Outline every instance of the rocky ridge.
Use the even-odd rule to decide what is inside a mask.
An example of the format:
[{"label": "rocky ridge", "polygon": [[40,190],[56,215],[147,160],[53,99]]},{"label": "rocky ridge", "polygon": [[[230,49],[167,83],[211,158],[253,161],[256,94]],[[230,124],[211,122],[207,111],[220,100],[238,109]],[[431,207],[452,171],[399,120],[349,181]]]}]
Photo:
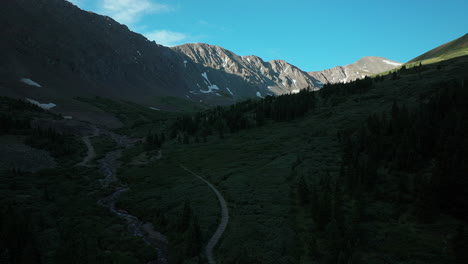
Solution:
[{"label": "rocky ridge", "polygon": [[388,71],[401,66],[402,64],[382,57],[368,56],[360,59],[354,63],[343,66],[337,66],[333,68],[320,71],[311,72],[307,73],[314,78],[318,80],[324,84],[327,83],[351,82],[359,78],[363,78],[366,76],[374,75],[383,72]]},{"label": "rocky ridge", "polygon": [[[210,80],[214,80],[218,85],[223,87],[224,92],[235,97],[241,96],[254,96],[263,97],[266,95],[276,95],[288,93],[295,93],[304,88],[308,87],[318,89],[321,85],[317,80],[293,65],[281,60],[274,60],[266,62],[259,57],[255,56],[240,56],[230,51],[218,46],[214,46],[202,43],[192,43],[178,46],[172,48],[173,50],[181,53],[188,57],[191,62],[198,65],[202,65],[207,68],[216,69],[219,75],[211,74]],[[233,76],[239,77],[233,80]]]}]

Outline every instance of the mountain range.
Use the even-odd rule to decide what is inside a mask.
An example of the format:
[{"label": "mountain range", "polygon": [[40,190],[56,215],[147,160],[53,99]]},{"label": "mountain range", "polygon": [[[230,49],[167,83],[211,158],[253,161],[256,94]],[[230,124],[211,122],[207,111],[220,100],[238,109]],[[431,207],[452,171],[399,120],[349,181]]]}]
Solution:
[{"label": "mountain range", "polygon": [[[236,94],[229,92],[235,90],[237,94],[262,97],[266,95],[274,95],[299,92],[300,89],[307,87],[320,88],[322,84],[303,71],[293,65],[281,60],[274,60],[267,62],[256,56],[240,56],[221,47],[200,43],[195,44],[186,44],[172,48],[173,50],[185,55],[193,62],[198,65],[202,65],[207,68],[216,69],[223,76],[212,76],[221,87],[232,87],[226,90],[233,96]],[[230,78],[232,75],[241,77],[237,80]]]},{"label": "mountain range", "polygon": [[403,64],[381,57],[368,56],[360,59],[354,63],[343,66],[337,66],[333,68],[320,71],[312,72],[308,72],[309,75],[323,83],[337,83],[341,82],[344,83],[353,81],[357,79],[363,78],[367,76],[374,75],[383,72],[388,71],[401,66]]},{"label": "mountain range", "polygon": [[[232,103],[244,99],[291,93],[296,93],[305,88],[320,89],[324,83],[345,82],[397,67],[401,64],[383,58],[373,57],[365,57],[355,63],[318,72],[308,73],[282,60],[274,60],[266,62],[256,56],[240,56],[221,47],[200,43],[183,45],[170,48],[159,45],[132,31],[109,17],[82,10],[66,0],[20,0],[3,2],[0,14],[0,30],[5,37],[0,42],[0,79],[1,94],[19,98],[30,98],[39,102],[58,102],[66,100],[68,105],[56,103],[63,112],[74,108],[73,98],[79,96],[100,96],[112,98],[122,98],[154,107],[156,97],[167,96],[182,98],[196,102],[203,102],[211,105]],[[35,86],[19,81],[23,79],[32,81],[42,87]]]}]

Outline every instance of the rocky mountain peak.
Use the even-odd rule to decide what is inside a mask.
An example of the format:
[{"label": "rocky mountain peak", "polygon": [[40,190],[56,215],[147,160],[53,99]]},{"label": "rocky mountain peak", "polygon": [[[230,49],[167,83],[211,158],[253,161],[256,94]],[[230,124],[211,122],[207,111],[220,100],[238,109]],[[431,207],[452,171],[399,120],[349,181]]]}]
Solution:
[{"label": "rocky mountain peak", "polygon": [[[225,73],[223,77],[219,76],[214,78],[228,80],[227,76],[235,76],[248,83],[252,87],[251,91],[258,97],[263,97],[268,95],[300,92],[298,90],[308,87],[317,88],[321,86],[318,81],[296,67],[282,60],[274,60],[266,62],[259,57],[254,55],[240,56],[230,51],[223,48],[202,43],[186,44],[174,47],[172,49],[181,53],[191,59],[193,63],[200,64],[208,68],[213,68]],[[228,82],[221,85],[229,86]]]},{"label": "rocky mountain peak", "polygon": [[357,61],[351,64],[343,66],[338,66],[328,69],[320,71],[310,72],[308,74],[323,83],[328,83],[349,82],[353,81],[357,79],[387,71],[388,71],[401,66],[403,63],[396,62],[382,57],[372,56],[366,56],[361,58]]}]

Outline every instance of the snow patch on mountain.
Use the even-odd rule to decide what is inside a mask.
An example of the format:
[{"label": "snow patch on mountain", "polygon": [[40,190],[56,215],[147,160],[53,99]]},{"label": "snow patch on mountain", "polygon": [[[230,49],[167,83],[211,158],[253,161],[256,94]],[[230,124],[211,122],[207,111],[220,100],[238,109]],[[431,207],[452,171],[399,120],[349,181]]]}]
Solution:
[{"label": "snow patch on mountain", "polygon": [[206,94],[208,93],[212,93],[214,89],[215,90],[219,90],[219,87],[216,85],[209,85],[208,87],[208,91],[201,90],[199,91]]},{"label": "snow patch on mountain", "polygon": [[22,78],[21,77],[20,82],[22,82],[26,84],[31,86],[42,87],[41,85],[28,78]]},{"label": "snow patch on mountain", "polygon": [[403,65],[400,63],[398,63],[386,60],[383,60],[383,62],[384,62],[391,65],[398,66]]},{"label": "snow patch on mountain", "polygon": [[209,80],[207,76],[207,74],[208,73],[204,72],[201,74],[209,83]]},{"label": "snow patch on mountain", "polygon": [[56,104],[52,103],[48,103],[44,104],[37,101],[29,98],[25,98],[26,100],[26,101],[30,102],[30,103],[40,107],[41,108],[46,110],[50,110],[52,108],[56,106]]},{"label": "snow patch on mountain", "polygon": [[203,72],[201,75],[206,79],[205,84],[207,85],[208,89],[208,91],[202,90],[199,91],[206,94],[208,93],[212,93],[214,89],[215,90],[220,90],[220,88],[216,85],[211,83],[209,79],[208,80],[207,72]]}]

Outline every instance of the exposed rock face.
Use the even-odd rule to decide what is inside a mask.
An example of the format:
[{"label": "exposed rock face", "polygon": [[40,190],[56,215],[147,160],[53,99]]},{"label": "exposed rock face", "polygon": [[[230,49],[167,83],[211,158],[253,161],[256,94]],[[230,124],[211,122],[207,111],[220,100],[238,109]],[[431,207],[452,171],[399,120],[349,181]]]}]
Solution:
[{"label": "exposed rock face", "polygon": [[[217,69],[220,75],[216,76],[213,74],[211,78],[220,86],[230,88],[224,92],[232,93],[236,96],[253,96],[257,95],[264,96],[270,94],[276,94],[293,93],[307,87],[316,88],[320,87],[319,83],[315,79],[291,64],[281,60],[274,60],[267,62],[256,56],[239,56],[232,52],[221,47],[200,43],[194,44],[186,44],[174,47],[173,50],[183,53],[193,62],[213,69]],[[233,75],[239,77],[236,81],[240,82],[235,84],[231,78]]]},{"label": "exposed rock face", "polygon": [[[193,95],[189,91],[198,89],[196,83],[202,84],[205,78],[200,74],[207,71],[203,65],[196,65],[184,55],[148,40],[141,35],[130,31],[127,27],[118,23],[111,18],[84,11],[64,0],[16,0],[3,2],[0,11],[0,34],[5,37],[0,38],[0,93],[6,95],[52,101],[56,98],[71,98],[75,96],[87,96],[98,95],[107,97],[122,98],[148,104],[153,96],[170,95],[198,100],[207,94]],[[21,81],[28,77],[42,85],[33,88]],[[194,71],[187,71],[185,67],[190,67]],[[233,98],[225,98],[226,101]]]},{"label": "exposed rock face", "polygon": [[376,74],[396,68],[403,64],[380,57],[367,56],[369,57],[364,57],[357,61],[351,64],[343,66],[337,66],[333,68],[320,71],[312,72],[307,73],[318,80],[324,84],[327,83],[350,82],[355,80],[359,78],[363,78],[367,76]]},{"label": "exposed rock face", "polygon": [[[155,96],[177,96],[197,102],[201,101],[213,104],[225,104],[248,98],[299,92],[299,90],[307,87],[317,89],[327,82],[350,81],[358,77],[394,68],[400,64],[377,57],[366,57],[353,64],[319,72],[307,73],[282,60],[275,60],[267,62],[256,56],[240,56],[220,47],[203,44],[187,44],[171,48],[159,45],[134,32],[110,18],[82,10],[65,0],[9,0],[3,2],[0,11],[0,33],[2,37],[0,41],[0,94],[23,98],[30,98],[39,102],[54,102],[79,96],[100,96],[133,101],[151,106]],[[57,103],[57,111],[62,111],[63,104]]]},{"label": "exposed rock face", "polygon": [[[153,96],[177,96],[196,101],[200,100],[217,104],[227,103],[246,98],[293,92],[308,86],[315,86],[314,79],[297,68],[282,61],[263,62],[260,58],[253,56],[240,57],[222,48],[203,44],[188,44],[173,49],[159,45],[134,32],[110,18],[82,10],[65,0],[15,0],[3,2],[0,11],[0,32],[4,37],[0,41],[0,78],[1,94],[11,96],[32,98],[36,100],[52,101],[58,98],[71,98],[75,96],[91,96],[96,95],[114,98],[122,98],[150,105]],[[19,80],[29,78],[42,85],[33,87]]]}]

